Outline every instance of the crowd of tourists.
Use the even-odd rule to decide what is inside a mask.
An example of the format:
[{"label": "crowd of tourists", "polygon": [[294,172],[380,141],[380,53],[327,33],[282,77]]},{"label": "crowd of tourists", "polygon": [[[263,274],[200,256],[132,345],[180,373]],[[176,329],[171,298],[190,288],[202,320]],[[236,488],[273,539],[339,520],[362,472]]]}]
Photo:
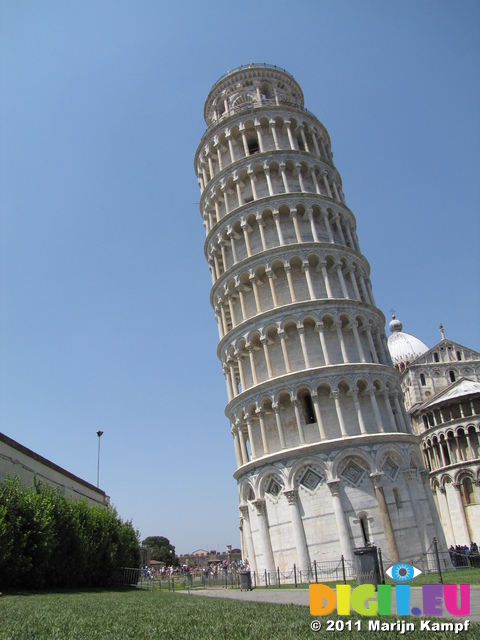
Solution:
[{"label": "crowd of tourists", "polygon": [[212,578],[216,578],[227,575],[236,573],[239,571],[250,571],[248,559],[237,562],[233,561],[229,563],[225,560],[219,563],[212,562],[205,564],[203,568],[196,568],[186,565],[174,567],[175,566],[166,566],[152,567],[146,566],[142,567],[142,575],[144,581],[151,580],[161,580],[176,576],[181,576],[192,577],[194,573],[198,575],[200,572],[205,579]]},{"label": "crowd of tourists", "polygon": [[480,566],[480,556],[478,546],[476,542],[472,542],[470,546],[462,545],[450,546],[449,551],[451,561],[454,567]]}]

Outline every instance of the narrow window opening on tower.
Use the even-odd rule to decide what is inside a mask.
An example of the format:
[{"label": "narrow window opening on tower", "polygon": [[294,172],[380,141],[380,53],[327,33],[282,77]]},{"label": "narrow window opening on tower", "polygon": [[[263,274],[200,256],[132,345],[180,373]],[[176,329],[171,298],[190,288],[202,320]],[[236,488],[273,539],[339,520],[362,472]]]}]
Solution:
[{"label": "narrow window opening on tower", "polygon": [[451,382],[455,382],[456,379],[455,374],[453,371],[450,371],[449,374],[450,380]]},{"label": "narrow window opening on tower", "polygon": [[368,524],[368,520],[366,516],[362,516],[359,520],[364,544],[366,546],[370,544],[369,531]]},{"label": "narrow window opening on tower", "polygon": [[297,142],[299,150],[305,151],[305,147],[303,143],[303,141],[301,137],[298,137],[297,140]]},{"label": "narrow window opening on tower", "polygon": [[448,466],[449,465],[451,464],[450,454],[449,456],[448,446],[446,444],[442,443],[442,448],[445,460]]},{"label": "narrow window opening on tower", "polygon": [[253,155],[259,152],[259,145],[257,140],[249,139],[251,140],[247,140],[247,143],[250,155]]},{"label": "narrow window opening on tower", "polygon": [[305,417],[306,423],[309,424],[316,423],[316,418],[312,399],[310,394],[306,393],[301,397],[301,401],[303,406]]},{"label": "narrow window opening on tower", "polygon": [[422,372],[420,375],[421,386],[426,386],[426,381],[425,376]]}]

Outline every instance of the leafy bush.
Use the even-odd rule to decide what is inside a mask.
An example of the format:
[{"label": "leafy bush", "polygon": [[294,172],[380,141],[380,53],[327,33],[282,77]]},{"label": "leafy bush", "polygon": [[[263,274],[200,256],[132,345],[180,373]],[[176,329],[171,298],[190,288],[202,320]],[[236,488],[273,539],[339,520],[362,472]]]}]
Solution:
[{"label": "leafy bush", "polygon": [[91,506],[85,501],[66,498],[58,489],[37,481],[28,488],[23,487],[18,477],[14,479],[6,478],[0,486],[0,583],[3,589],[12,588],[42,589],[56,587],[66,588],[109,586],[115,582],[116,572],[122,566],[139,566],[138,535],[131,522],[123,522],[115,510],[97,505]]}]

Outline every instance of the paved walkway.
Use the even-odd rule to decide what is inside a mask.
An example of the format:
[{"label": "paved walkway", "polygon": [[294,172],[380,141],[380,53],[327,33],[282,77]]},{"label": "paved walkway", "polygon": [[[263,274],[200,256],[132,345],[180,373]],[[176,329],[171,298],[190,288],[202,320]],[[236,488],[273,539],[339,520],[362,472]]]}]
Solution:
[{"label": "paved walkway", "polygon": [[[297,589],[284,587],[279,589],[254,589],[251,591],[241,591],[237,589],[224,589],[198,590],[190,591],[190,595],[187,591],[179,591],[176,593],[188,595],[194,597],[199,596],[203,597],[226,598],[247,601],[264,602],[282,604],[293,604],[303,606],[309,606],[309,593],[308,589]],[[467,618],[472,622],[480,622],[480,586],[472,585],[470,596],[471,603],[470,614]],[[422,608],[422,591],[420,587],[414,587],[411,591],[411,607],[415,607]],[[395,592],[393,589],[392,607],[392,611],[396,610]],[[443,617],[454,618],[448,612],[444,609]]]}]

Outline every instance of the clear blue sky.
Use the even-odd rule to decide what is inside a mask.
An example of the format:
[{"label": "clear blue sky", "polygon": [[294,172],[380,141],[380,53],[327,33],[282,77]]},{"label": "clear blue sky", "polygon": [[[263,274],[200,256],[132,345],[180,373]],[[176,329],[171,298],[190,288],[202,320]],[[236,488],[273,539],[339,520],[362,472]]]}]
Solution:
[{"label": "clear blue sky", "polygon": [[226,388],[216,352],[218,334],[209,299],[211,280],[203,252],[204,232],[198,206],[199,192],[193,168],[194,152],[205,129],[203,103],[212,85],[225,71],[250,62],[266,62],[286,68],[302,86],[306,105],[327,127],[349,207],[356,217],[360,245],[370,263],[376,302],[388,318],[393,306],[405,329],[432,346],[440,340],[439,323],[443,322],[447,337],[479,351],[480,3],[476,0],[349,0],[204,2],[12,0],[0,2],[0,205],[1,209],[0,302],[1,377],[0,382],[0,431],[88,481],[96,483],[98,429],[102,430],[101,484],[124,519],[132,519],[142,536],[165,535],[180,553],[239,544],[234,448],[224,411]]}]

